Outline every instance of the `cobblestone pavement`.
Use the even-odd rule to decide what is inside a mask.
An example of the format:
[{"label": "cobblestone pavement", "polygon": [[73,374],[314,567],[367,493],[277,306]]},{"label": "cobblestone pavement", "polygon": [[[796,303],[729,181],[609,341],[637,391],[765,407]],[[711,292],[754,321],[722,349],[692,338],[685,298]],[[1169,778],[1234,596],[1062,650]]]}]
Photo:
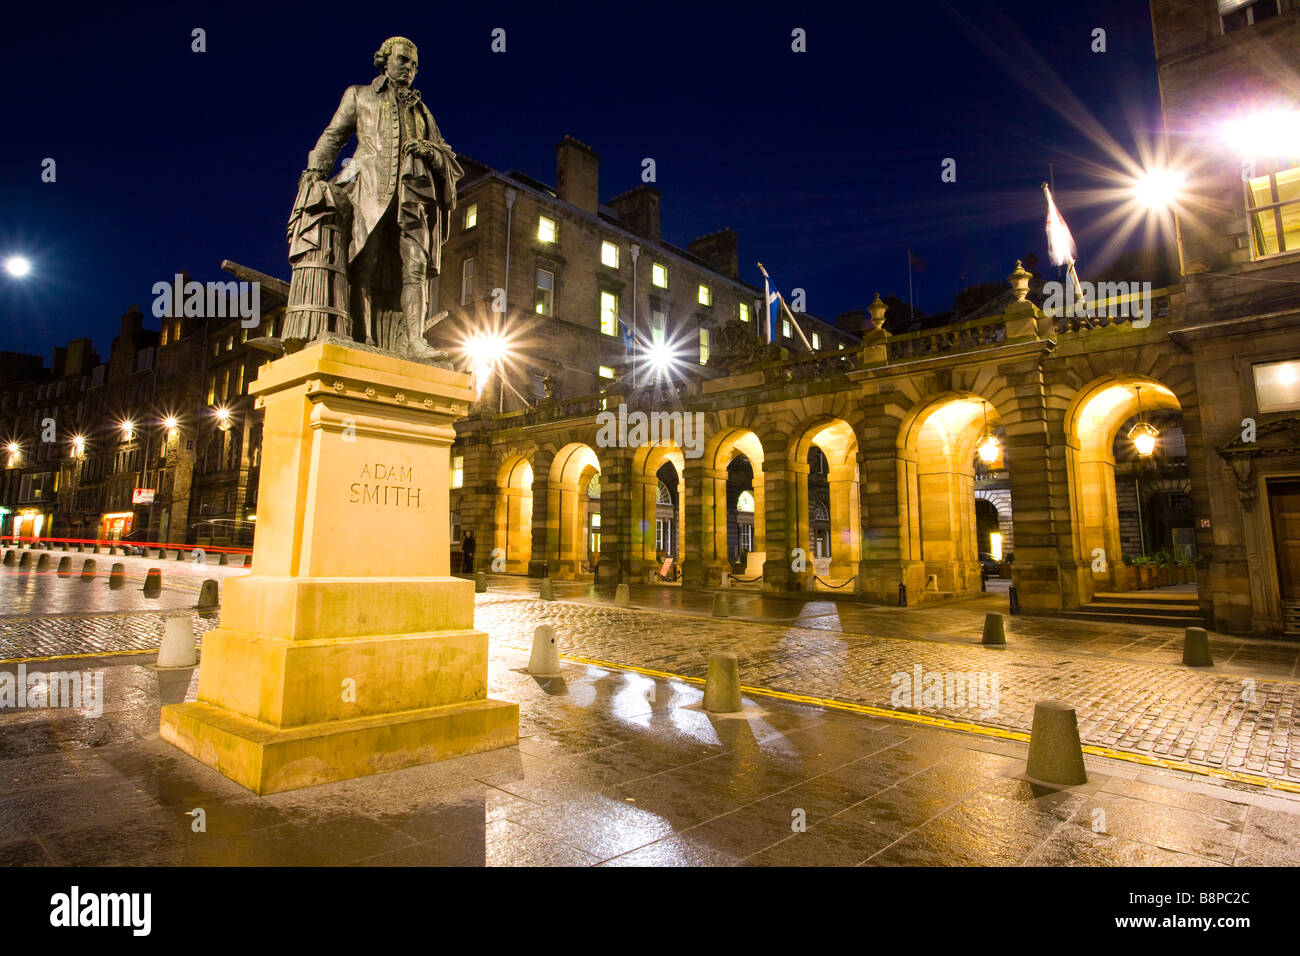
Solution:
[{"label": "cobblestone pavement", "polygon": [[[559,630],[562,653],[692,677],[704,677],[710,651],[736,651],[745,685],[890,709],[918,711],[1023,733],[1031,729],[1034,701],[1052,698],[1067,701],[1077,709],[1081,737],[1086,744],[1300,783],[1300,750],[1293,742],[1293,722],[1300,695],[1299,682],[1248,678],[1166,665],[1156,665],[1022,649],[1014,644],[1004,649],[965,645],[866,636],[800,626],[683,616],[562,601],[549,602],[508,595],[490,595],[478,605],[475,624],[504,646],[527,650],[535,626],[548,623]],[[895,689],[919,667],[923,675],[984,675],[990,696],[981,702],[950,697],[941,704],[926,699],[900,703],[890,700]]]},{"label": "cobblestone pavement", "polygon": [[[566,664],[561,677],[539,681],[522,672],[527,655],[496,643],[490,659],[490,694],[521,705],[520,741],[516,747],[260,798],[158,740],[160,704],[194,698],[198,671],[156,671],[128,657],[97,663],[105,677],[102,716],[39,709],[0,716],[0,865],[313,865],[317,866],[846,865],[1219,866],[1294,865],[1300,857],[1300,798],[1238,790],[1089,756],[1087,784],[1061,790],[1024,781],[1025,746],[782,701],[749,698],[740,715],[711,715],[700,709],[700,687],[595,666]],[[195,833],[193,809],[204,810],[204,830]]]},{"label": "cobblestone pavement", "polygon": [[[1150,636],[1148,627],[1124,636],[1120,626],[1026,618],[1008,618],[1009,645],[1003,650],[978,645],[982,608],[950,606],[939,611],[886,609],[868,625],[840,623],[842,628],[879,626],[889,637],[831,628],[829,618],[842,620],[861,606],[768,602],[785,610],[756,606],[770,618],[757,621],[690,616],[693,606],[651,610],[619,609],[593,599],[542,602],[515,582],[509,581],[478,597],[476,623],[501,647],[526,652],[538,623],[557,626],[565,654],[702,678],[710,651],[735,650],[740,657],[743,681],[749,686],[896,710],[912,710],[1021,733],[1030,730],[1035,700],[1061,698],[1076,707],[1085,744],[1291,783],[1300,782],[1300,751],[1291,740],[1300,682],[1270,678],[1268,667],[1217,664],[1213,669],[1188,670],[1171,651],[1144,650],[1142,659],[1081,653],[1065,642],[1069,635],[1115,634],[1121,652]],[[0,660],[119,653],[157,648],[164,617],[135,587],[113,592],[104,583],[13,574],[0,576],[0,613],[14,606],[58,609],[56,616],[0,617]],[[892,700],[900,675],[914,677],[919,666],[921,675],[983,676],[986,700]],[[219,567],[193,568],[180,562],[163,573],[179,606],[193,606],[193,588],[206,576],[222,578],[245,571]],[[122,558],[140,576],[157,560]],[[136,610],[114,613],[100,602],[121,599]],[[196,632],[202,634],[217,622],[196,615]],[[1051,641],[1032,636],[1037,629],[1053,629]],[[77,613],[88,600],[102,613]],[[790,623],[773,622],[773,612],[791,616]],[[943,641],[926,636],[942,631]]]}]

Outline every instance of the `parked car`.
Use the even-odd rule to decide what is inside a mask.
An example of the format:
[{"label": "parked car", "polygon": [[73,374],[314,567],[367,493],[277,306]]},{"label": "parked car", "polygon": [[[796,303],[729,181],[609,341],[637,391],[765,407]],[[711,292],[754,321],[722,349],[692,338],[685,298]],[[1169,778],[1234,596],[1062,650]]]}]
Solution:
[{"label": "parked car", "polygon": [[1001,565],[1001,561],[993,557],[990,553],[980,552],[978,555],[978,559],[985,574],[990,577],[996,577],[1000,575]]},{"label": "parked car", "polygon": [[144,556],[145,552],[144,547],[137,543],[147,540],[144,529],[140,528],[132,531],[122,536],[116,544],[127,549],[128,554],[135,556]]}]

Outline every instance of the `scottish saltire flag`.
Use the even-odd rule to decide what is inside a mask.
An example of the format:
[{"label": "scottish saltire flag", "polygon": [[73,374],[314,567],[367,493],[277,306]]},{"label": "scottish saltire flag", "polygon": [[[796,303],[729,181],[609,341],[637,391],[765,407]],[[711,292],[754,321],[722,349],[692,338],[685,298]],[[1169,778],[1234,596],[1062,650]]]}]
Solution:
[{"label": "scottish saltire flag", "polygon": [[1042,188],[1046,197],[1048,209],[1046,228],[1048,240],[1049,256],[1056,266],[1073,263],[1077,251],[1071,234],[1054,202],[1048,183],[1043,183]]},{"label": "scottish saltire flag", "polygon": [[759,267],[764,277],[765,289],[767,343],[772,343],[775,339],[775,330],[781,307],[781,297],[779,292],[775,287],[764,267],[759,263]]}]

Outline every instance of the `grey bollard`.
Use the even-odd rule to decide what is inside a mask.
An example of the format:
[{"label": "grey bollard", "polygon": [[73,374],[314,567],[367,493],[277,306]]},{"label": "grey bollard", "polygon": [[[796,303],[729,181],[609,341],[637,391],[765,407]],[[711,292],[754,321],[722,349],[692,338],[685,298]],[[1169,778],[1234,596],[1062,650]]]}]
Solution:
[{"label": "grey bollard", "polygon": [[57,569],[57,573],[61,576],[67,575],[71,573],[71,557],[67,555],[63,555],[60,559]]},{"label": "grey bollard", "polygon": [[75,546],[76,553],[83,553],[83,547],[80,543]]},{"label": "grey bollard", "polygon": [[158,597],[161,592],[162,586],[161,571],[157,567],[148,569],[145,581],[142,589],[145,597]]},{"label": "grey bollard", "polygon": [[221,552],[219,557],[218,564],[220,566],[229,566],[229,558],[227,553]]},{"label": "grey bollard", "polygon": [[1087,779],[1074,708],[1061,701],[1047,700],[1035,703],[1026,773],[1030,777],[1047,783],[1068,786],[1083,784]]},{"label": "grey bollard", "polygon": [[10,549],[5,551],[3,562],[4,566],[13,566],[16,561],[16,552],[12,549]]},{"label": "grey bollard", "polygon": [[32,563],[31,556],[31,552],[28,550],[24,550],[21,555],[19,562],[19,570],[26,570],[30,569]]},{"label": "grey bollard", "polygon": [[614,602],[616,606],[625,608],[630,607],[630,589],[627,583],[621,583],[617,585]]},{"label": "grey bollard", "polygon": [[1189,666],[1200,667],[1214,666],[1207,631],[1202,627],[1187,627],[1185,632],[1182,663]]},{"label": "grey bollard", "polygon": [[997,612],[986,612],[981,643],[985,645],[1006,645],[1005,627],[1003,615]]},{"label": "grey bollard", "polygon": [[553,586],[550,578],[544,578],[541,584],[540,591],[540,598],[543,600],[554,600],[555,598]]},{"label": "grey bollard", "polygon": [[41,554],[38,559],[36,567],[36,571],[43,571],[48,570],[50,563],[50,556],[48,552]]},{"label": "grey bollard", "polygon": [[703,706],[708,711],[716,713],[734,713],[742,710],[739,673],[737,654],[730,652],[718,652],[710,655],[706,678]]},{"label": "grey bollard", "polygon": [[487,590],[487,580],[485,572],[480,571],[475,574],[475,593],[485,593]]},{"label": "grey bollard", "polygon": [[729,603],[726,595],[719,593],[715,593],[713,599],[712,616],[724,618],[729,616]]},{"label": "grey bollard", "polygon": [[530,675],[541,677],[560,677],[560,668],[557,633],[554,628],[548,625],[540,625],[535,629],[533,644],[527,670]]},{"label": "grey bollard", "polygon": [[163,638],[157,661],[157,667],[174,667],[187,668],[197,665],[197,655],[191,614],[171,614],[166,618]]},{"label": "grey bollard", "polygon": [[206,579],[202,583],[197,605],[199,610],[215,610],[219,605],[219,597],[218,584],[215,579]]},{"label": "grey bollard", "polygon": [[185,560],[185,552],[179,548],[176,553],[175,560],[177,561],[181,561]]},{"label": "grey bollard", "polygon": [[122,587],[125,583],[125,567],[123,563],[117,562],[111,566],[109,577],[109,586],[114,589]]},{"label": "grey bollard", "polygon": [[67,552],[69,549],[67,543],[63,542],[59,542],[58,549],[63,552]]},{"label": "grey bollard", "polygon": [[725,588],[730,588],[731,584],[731,576],[729,572],[723,571],[721,574],[720,587]]},{"label": "grey bollard", "polygon": [[96,563],[94,559],[87,558],[83,563],[81,574],[81,580],[85,581],[94,578],[96,573]]}]

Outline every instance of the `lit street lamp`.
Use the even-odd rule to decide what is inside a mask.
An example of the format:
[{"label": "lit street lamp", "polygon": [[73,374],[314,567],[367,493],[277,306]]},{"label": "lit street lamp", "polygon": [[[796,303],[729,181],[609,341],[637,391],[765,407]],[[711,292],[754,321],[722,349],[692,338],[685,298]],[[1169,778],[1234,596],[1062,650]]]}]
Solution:
[{"label": "lit street lamp", "polygon": [[32,268],[30,260],[20,254],[7,257],[4,264],[6,273],[14,278],[24,278],[30,274]]}]

